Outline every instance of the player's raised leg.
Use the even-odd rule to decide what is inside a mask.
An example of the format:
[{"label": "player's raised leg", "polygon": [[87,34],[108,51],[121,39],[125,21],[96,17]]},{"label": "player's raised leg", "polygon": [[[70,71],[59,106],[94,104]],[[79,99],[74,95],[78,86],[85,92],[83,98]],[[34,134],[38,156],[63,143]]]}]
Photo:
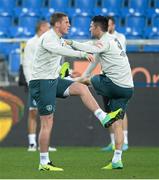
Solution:
[{"label": "player's raised leg", "polygon": [[109,113],[108,114],[101,109],[95,99],[92,95],[87,86],[83,84],[76,82],[73,82],[69,88],[69,91],[70,95],[77,95],[81,97],[81,99],[87,108],[94,113],[94,115],[98,118],[102,125],[106,128],[110,126],[116,121],[120,118],[120,115],[122,111],[122,109],[117,109],[116,111]]}]

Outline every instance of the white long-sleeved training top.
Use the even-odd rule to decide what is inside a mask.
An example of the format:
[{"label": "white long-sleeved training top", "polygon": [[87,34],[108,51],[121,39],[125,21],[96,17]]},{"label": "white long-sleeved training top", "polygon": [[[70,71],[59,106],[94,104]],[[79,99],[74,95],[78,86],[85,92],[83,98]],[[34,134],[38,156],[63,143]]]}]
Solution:
[{"label": "white long-sleeved training top", "polygon": [[99,46],[89,44],[87,43],[81,43],[74,41],[73,42],[72,47],[76,48],[77,49],[91,53],[95,53],[96,55],[96,60],[94,63],[90,63],[84,74],[84,76],[85,76],[89,75],[94,68],[98,63],[100,63],[103,73],[104,73],[117,85],[121,87],[129,88],[134,87],[131,71],[130,65],[128,59],[128,58],[122,45],[117,38],[118,37],[105,33],[102,36],[99,41],[103,46],[97,47]]},{"label": "white long-sleeved training top", "polygon": [[76,51],[65,46],[64,45],[64,40],[57,35],[53,29],[50,29],[50,30],[43,34],[39,39],[38,46],[35,54],[33,63],[31,76],[31,80],[40,79],[55,79],[59,76],[60,64],[60,63],[62,56],[74,57],[78,57],[81,58],[85,57],[85,52],[80,51]]},{"label": "white long-sleeved training top", "polygon": [[126,41],[126,37],[124,36],[125,35],[116,31],[113,31],[115,32],[111,35],[115,35],[120,42],[122,46],[126,53],[126,46],[127,42]]},{"label": "white long-sleeved training top", "polygon": [[24,74],[27,82],[28,84],[31,78],[31,74],[32,66],[34,58],[34,57],[36,50],[38,44],[39,38],[36,34],[35,36],[27,41],[24,51],[24,58],[22,62]]}]

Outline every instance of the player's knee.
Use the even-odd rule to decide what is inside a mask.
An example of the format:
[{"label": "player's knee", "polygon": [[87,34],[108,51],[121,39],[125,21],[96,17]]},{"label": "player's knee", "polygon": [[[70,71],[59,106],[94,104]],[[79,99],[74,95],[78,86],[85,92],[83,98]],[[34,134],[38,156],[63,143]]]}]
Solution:
[{"label": "player's knee", "polygon": [[87,94],[87,93],[89,90],[87,86],[83,84],[80,84],[79,89],[79,93],[82,95]]},{"label": "player's knee", "polygon": [[114,130],[119,129],[119,128],[122,129],[122,120],[119,120],[115,122],[114,121],[113,126]]},{"label": "player's knee", "polygon": [[53,117],[51,113],[50,115],[40,116],[41,122],[41,128],[43,129],[47,129],[48,130],[52,128],[53,122]]},{"label": "player's knee", "polygon": [[86,85],[76,82],[72,84],[69,89],[70,93],[70,95],[75,95],[80,96],[86,94],[88,91],[88,87]]},{"label": "player's knee", "polygon": [[29,114],[30,118],[35,119],[36,121],[37,113],[37,109],[31,109],[30,111],[29,109]]}]

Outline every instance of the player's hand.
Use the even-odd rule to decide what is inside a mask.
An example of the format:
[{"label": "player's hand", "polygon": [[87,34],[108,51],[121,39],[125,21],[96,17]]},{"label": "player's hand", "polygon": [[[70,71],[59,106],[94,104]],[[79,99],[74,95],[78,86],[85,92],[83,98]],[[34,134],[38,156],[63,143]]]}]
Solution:
[{"label": "player's hand", "polygon": [[86,85],[90,85],[91,83],[90,82],[90,78],[88,77],[77,77],[73,79],[74,81],[79,82]]},{"label": "player's hand", "polygon": [[72,40],[65,40],[65,43],[70,46],[74,43],[73,42]]},{"label": "player's hand", "polygon": [[95,58],[92,54],[88,53],[84,53],[84,58],[88,60],[90,62],[94,62],[95,60]]}]

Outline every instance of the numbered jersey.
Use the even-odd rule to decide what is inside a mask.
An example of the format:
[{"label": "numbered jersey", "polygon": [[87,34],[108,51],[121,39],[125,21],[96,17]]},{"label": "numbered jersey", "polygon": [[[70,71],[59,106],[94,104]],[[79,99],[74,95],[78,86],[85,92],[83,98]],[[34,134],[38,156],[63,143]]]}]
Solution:
[{"label": "numbered jersey", "polygon": [[116,31],[114,31],[113,35],[116,36],[116,37],[120,42],[122,46],[126,53],[126,39],[124,35],[123,34]]},{"label": "numbered jersey", "polygon": [[133,82],[132,77],[131,70],[128,58],[125,52],[125,49],[116,36],[105,34],[104,34],[100,40],[103,44],[105,48],[105,51],[102,53],[96,55],[98,61],[99,59],[102,69],[102,71],[116,84],[122,87],[133,87]]},{"label": "numbered jersey", "polygon": [[[73,42],[73,47],[90,53],[94,53],[96,57],[96,60],[95,65],[100,62],[103,73],[108,77],[116,84],[119,86],[123,87],[130,88],[134,86],[133,83],[130,65],[124,48],[116,36],[105,33],[104,33],[102,37],[92,45],[87,43],[81,43],[74,41]],[[89,71],[93,68],[88,68],[85,74],[89,73]],[[91,63],[91,66],[93,66],[93,63]]]}]

